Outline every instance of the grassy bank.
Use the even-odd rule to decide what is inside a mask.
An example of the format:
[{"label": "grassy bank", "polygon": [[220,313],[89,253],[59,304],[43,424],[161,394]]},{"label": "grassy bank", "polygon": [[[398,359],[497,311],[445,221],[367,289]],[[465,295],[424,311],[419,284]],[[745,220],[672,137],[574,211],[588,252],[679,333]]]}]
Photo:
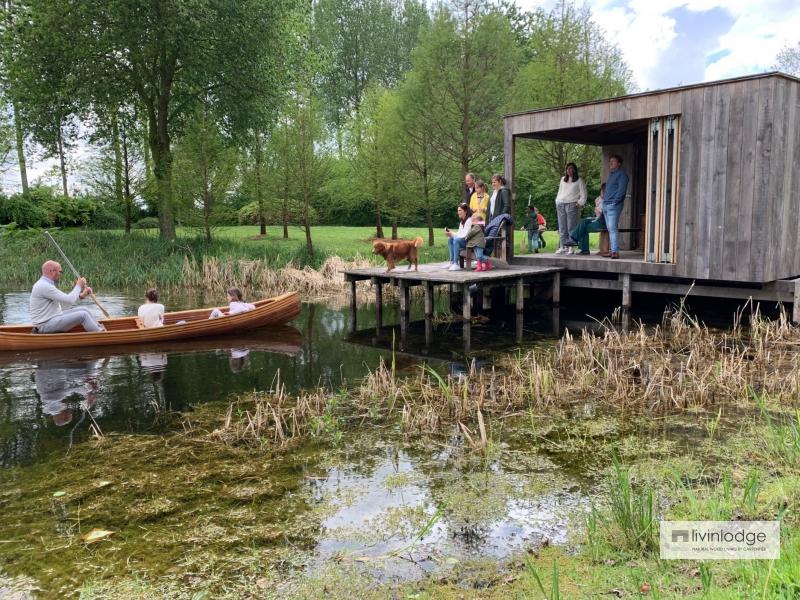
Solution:
[{"label": "grassy bank", "polygon": [[[378,264],[383,261],[371,255],[372,228],[328,226],[314,228],[315,254],[311,259],[306,253],[304,235],[294,227],[288,240],[274,234],[274,229],[263,239],[257,238],[258,227],[219,227],[214,241],[209,245],[192,230],[180,230],[175,241],[162,241],[154,231],[136,231],[129,235],[116,231],[88,231],[70,230],[56,232],[55,237],[67,255],[94,287],[121,288],[153,286],[160,287],[196,287],[212,289],[233,285],[264,291],[275,289],[273,279],[287,280],[293,277],[277,277],[278,271],[289,265],[295,269],[311,268],[320,271],[328,258],[337,257],[346,262],[369,260]],[[56,253],[40,232],[16,232],[0,236],[0,284],[27,286],[37,277],[41,263],[50,258],[56,258]],[[409,238],[421,235],[426,241],[421,250],[420,262],[447,261],[446,238],[438,231],[434,247],[427,246],[427,231],[420,228],[402,228],[400,237]],[[553,252],[557,243],[554,232],[548,232],[548,251]]]}]

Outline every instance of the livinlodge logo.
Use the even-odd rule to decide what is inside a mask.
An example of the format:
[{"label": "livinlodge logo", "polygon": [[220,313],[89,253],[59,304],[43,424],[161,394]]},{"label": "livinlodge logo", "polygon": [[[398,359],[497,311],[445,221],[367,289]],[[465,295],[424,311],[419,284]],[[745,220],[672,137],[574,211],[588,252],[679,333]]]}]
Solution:
[{"label": "livinlodge logo", "polygon": [[780,557],[780,523],[776,521],[661,521],[660,526],[660,555],[662,559],[776,559]]}]

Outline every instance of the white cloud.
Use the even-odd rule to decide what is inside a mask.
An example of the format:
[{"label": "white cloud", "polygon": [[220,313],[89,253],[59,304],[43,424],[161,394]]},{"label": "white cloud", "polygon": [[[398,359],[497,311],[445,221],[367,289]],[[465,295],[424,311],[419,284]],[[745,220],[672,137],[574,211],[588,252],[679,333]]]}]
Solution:
[{"label": "white cloud", "polygon": [[[790,0],[753,1],[749,0],[596,0],[588,2],[596,22],[607,31],[610,40],[620,47],[639,87],[643,89],[653,89],[676,83],[660,80],[659,66],[669,55],[676,54],[676,46],[685,43],[678,34],[676,21],[669,13],[679,8],[696,13],[719,9],[727,11],[733,22],[728,31],[719,36],[716,46],[707,56],[719,53],[727,54],[706,67],[703,77],[705,81],[754,73],[771,69],[778,51],[788,44],[793,45],[800,40],[800,3]],[[544,5],[538,0],[517,0],[520,7],[527,8]],[[547,7],[553,3],[543,3]]]}]

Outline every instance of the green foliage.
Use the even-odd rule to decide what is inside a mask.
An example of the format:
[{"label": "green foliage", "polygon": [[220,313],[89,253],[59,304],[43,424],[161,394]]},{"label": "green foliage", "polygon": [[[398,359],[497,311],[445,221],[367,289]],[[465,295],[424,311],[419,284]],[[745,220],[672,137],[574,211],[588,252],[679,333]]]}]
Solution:
[{"label": "green foliage", "polygon": [[135,225],[137,229],[145,230],[150,229],[158,229],[159,225],[159,220],[155,217],[144,217],[138,221]]},{"label": "green foliage", "polygon": [[0,224],[7,224],[14,223],[17,227],[26,228],[33,228],[42,227],[48,225],[48,216],[45,209],[35,204],[30,197],[20,194],[16,194],[8,198],[0,196]]},{"label": "green foliage", "polygon": [[631,550],[649,552],[653,551],[657,545],[656,532],[657,528],[656,519],[655,495],[653,489],[647,484],[635,485],[631,478],[630,470],[622,466],[616,455],[612,455],[613,473],[609,481],[609,497],[612,521],[616,527],[620,530],[627,545]]}]

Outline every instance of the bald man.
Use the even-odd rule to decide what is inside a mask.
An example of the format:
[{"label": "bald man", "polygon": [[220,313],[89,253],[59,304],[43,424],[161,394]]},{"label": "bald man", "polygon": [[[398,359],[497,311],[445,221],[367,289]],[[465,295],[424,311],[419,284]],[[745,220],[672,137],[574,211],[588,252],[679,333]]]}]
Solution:
[{"label": "bald man", "polygon": [[88,333],[105,330],[95,319],[87,309],[80,308],[63,312],[62,307],[72,307],[77,301],[90,295],[92,291],[86,284],[86,280],[82,277],[77,280],[71,292],[67,294],[57,289],[57,283],[61,276],[62,270],[60,264],[54,261],[47,261],[42,266],[42,276],[33,286],[30,301],[30,313],[35,333],[56,333],[69,331],[80,324]]}]

